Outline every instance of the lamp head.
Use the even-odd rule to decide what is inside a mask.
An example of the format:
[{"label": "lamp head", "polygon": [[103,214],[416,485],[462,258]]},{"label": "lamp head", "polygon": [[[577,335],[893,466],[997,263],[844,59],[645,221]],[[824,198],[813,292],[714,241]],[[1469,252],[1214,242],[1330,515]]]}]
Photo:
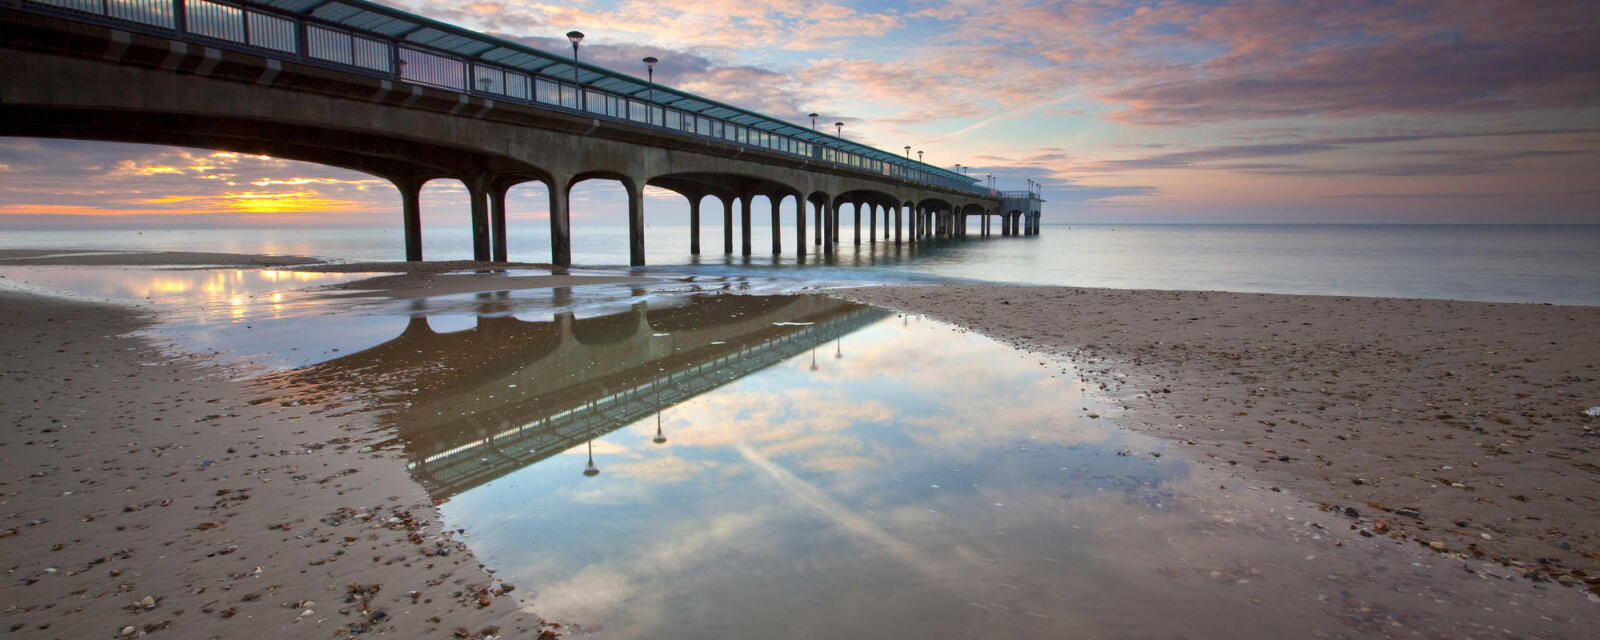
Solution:
[{"label": "lamp head", "polygon": [[658,59],[652,56],[646,56],[642,61],[646,64],[649,69],[653,70],[653,66],[658,62]]},{"label": "lamp head", "polygon": [[574,30],[568,32],[566,35],[574,49],[578,47],[580,42],[584,39],[585,35],[579,31]]}]

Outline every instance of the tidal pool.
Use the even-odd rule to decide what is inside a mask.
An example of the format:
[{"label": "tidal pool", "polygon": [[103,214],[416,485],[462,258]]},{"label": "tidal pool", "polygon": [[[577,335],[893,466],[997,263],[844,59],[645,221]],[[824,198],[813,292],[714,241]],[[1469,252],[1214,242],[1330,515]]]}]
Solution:
[{"label": "tidal pool", "polygon": [[1404,542],[1357,537],[1348,517],[1212,470],[1203,452],[1129,432],[1093,415],[1108,411],[1071,370],[948,325],[816,296],[672,295],[636,292],[621,305],[595,306],[582,314],[537,302],[538,313],[518,313],[517,298],[479,297],[478,315],[465,315],[466,298],[437,315],[415,306],[395,338],[288,373],[289,382],[358,394],[383,428],[400,439],[410,472],[441,505],[445,529],[459,530],[482,562],[520,593],[526,607],[582,638],[978,638],[1439,637],[1578,637],[1559,603],[1587,606]]}]

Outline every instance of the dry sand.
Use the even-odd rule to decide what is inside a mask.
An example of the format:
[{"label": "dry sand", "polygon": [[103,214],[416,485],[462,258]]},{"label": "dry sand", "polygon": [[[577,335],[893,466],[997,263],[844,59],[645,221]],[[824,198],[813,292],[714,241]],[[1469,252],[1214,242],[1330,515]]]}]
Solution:
[{"label": "dry sand", "polygon": [[941,319],[1053,358],[1070,358],[1085,379],[1105,389],[1125,409],[1112,418],[1121,425],[1169,438],[1191,449],[1193,458],[1314,502],[1353,510],[1352,526],[1400,544],[1426,544],[1449,553],[1501,561],[1539,580],[1556,580],[1600,594],[1600,421],[1583,413],[1600,402],[1600,308],[1423,300],[1041,287],[945,286],[860,288],[838,292],[841,297]]}]

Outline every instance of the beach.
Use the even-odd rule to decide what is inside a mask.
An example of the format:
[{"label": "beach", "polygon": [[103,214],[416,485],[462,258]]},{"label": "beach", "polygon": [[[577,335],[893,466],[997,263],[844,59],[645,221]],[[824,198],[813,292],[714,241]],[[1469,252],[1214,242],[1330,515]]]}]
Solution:
[{"label": "beach", "polygon": [[1359,515],[1351,526],[1402,544],[1426,544],[1445,553],[1502,562],[1536,579],[1583,585],[1600,594],[1600,431],[1600,420],[1583,413],[1600,403],[1600,308],[1430,300],[1005,286],[862,287],[836,293],[845,298],[950,322],[1041,355],[1041,364],[1078,363],[1071,371],[1107,392],[1122,409],[1109,417],[1120,426],[1161,436],[1189,447],[1193,458],[1268,487]]},{"label": "beach", "polygon": [[[283,388],[270,377],[240,380],[240,370],[211,358],[165,350],[132,332],[159,320],[146,311],[0,290],[0,397],[11,424],[0,448],[6,518],[0,525],[11,580],[4,585],[8,628],[37,630],[40,637],[114,637],[168,631],[185,638],[377,632],[398,637],[532,637],[571,629],[538,618],[537,596],[481,567],[461,537],[442,529],[437,505],[407,475],[393,435],[376,431],[358,399],[306,388]],[[893,286],[835,290],[834,295],[949,322],[1037,354],[1041,366],[1084,377],[1122,409],[1101,419],[1171,440],[1199,462],[1228,471],[1242,481],[1326,506],[1354,528],[1396,545],[1420,545],[1462,560],[1500,562],[1529,578],[1598,593],[1596,421],[1582,412],[1600,403],[1594,363],[1600,352],[1600,308],[1279,295],[992,286]],[[403,297],[502,285],[489,279],[439,285],[440,274],[419,272],[351,285]],[[569,286],[625,280],[553,275],[516,286]],[[164,257],[216,265],[215,256]],[[1593,610],[1573,610],[1575,619],[1595,619]],[[116,258],[85,256],[104,267]]]}]

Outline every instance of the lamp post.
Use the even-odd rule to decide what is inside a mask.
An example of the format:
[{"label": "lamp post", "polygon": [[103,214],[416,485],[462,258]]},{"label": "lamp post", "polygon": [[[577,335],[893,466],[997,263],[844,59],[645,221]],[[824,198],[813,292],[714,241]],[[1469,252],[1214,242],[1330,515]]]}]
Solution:
[{"label": "lamp post", "polygon": [[918,150],[917,152],[918,156],[918,162],[922,162],[924,152],[922,150]]},{"label": "lamp post", "polygon": [[911,149],[909,145],[904,147],[906,156],[909,161],[909,156]]},{"label": "lamp post", "polygon": [[647,73],[649,92],[648,102],[646,108],[646,120],[647,124],[654,125],[652,112],[654,108],[653,85],[653,67],[659,60],[652,56],[647,56],[641,60],[647,67]]},{"label": "lamp post", "polygon": [[653,103],[653,67],[658,61],[658,59],[652,56],[647,56],[642,59],[642,61],[647,67],[647,74],[649,90],[649,101]]},{"label": "lamp post", "polygon": [[816,119],[819,114],[813,112],[809,114],[811,121],[811,127],[814,132],[816,128]]},{"label": "lamp post", "polygon": [[574,30],[566,33],[573,50],[573,57],[574,67],[573,72],[575,89],[578,98],[577,102],[580,109],[585,109],[586,96],[584,96],[579,79],[578,60],[578,53],[579,45],[585,36],[582,32]]},{"label": "lamp post", "polygon": [[835,124],[837,133],[837,137],[842,138],[842,130],[843,122],[836,122]]}]

